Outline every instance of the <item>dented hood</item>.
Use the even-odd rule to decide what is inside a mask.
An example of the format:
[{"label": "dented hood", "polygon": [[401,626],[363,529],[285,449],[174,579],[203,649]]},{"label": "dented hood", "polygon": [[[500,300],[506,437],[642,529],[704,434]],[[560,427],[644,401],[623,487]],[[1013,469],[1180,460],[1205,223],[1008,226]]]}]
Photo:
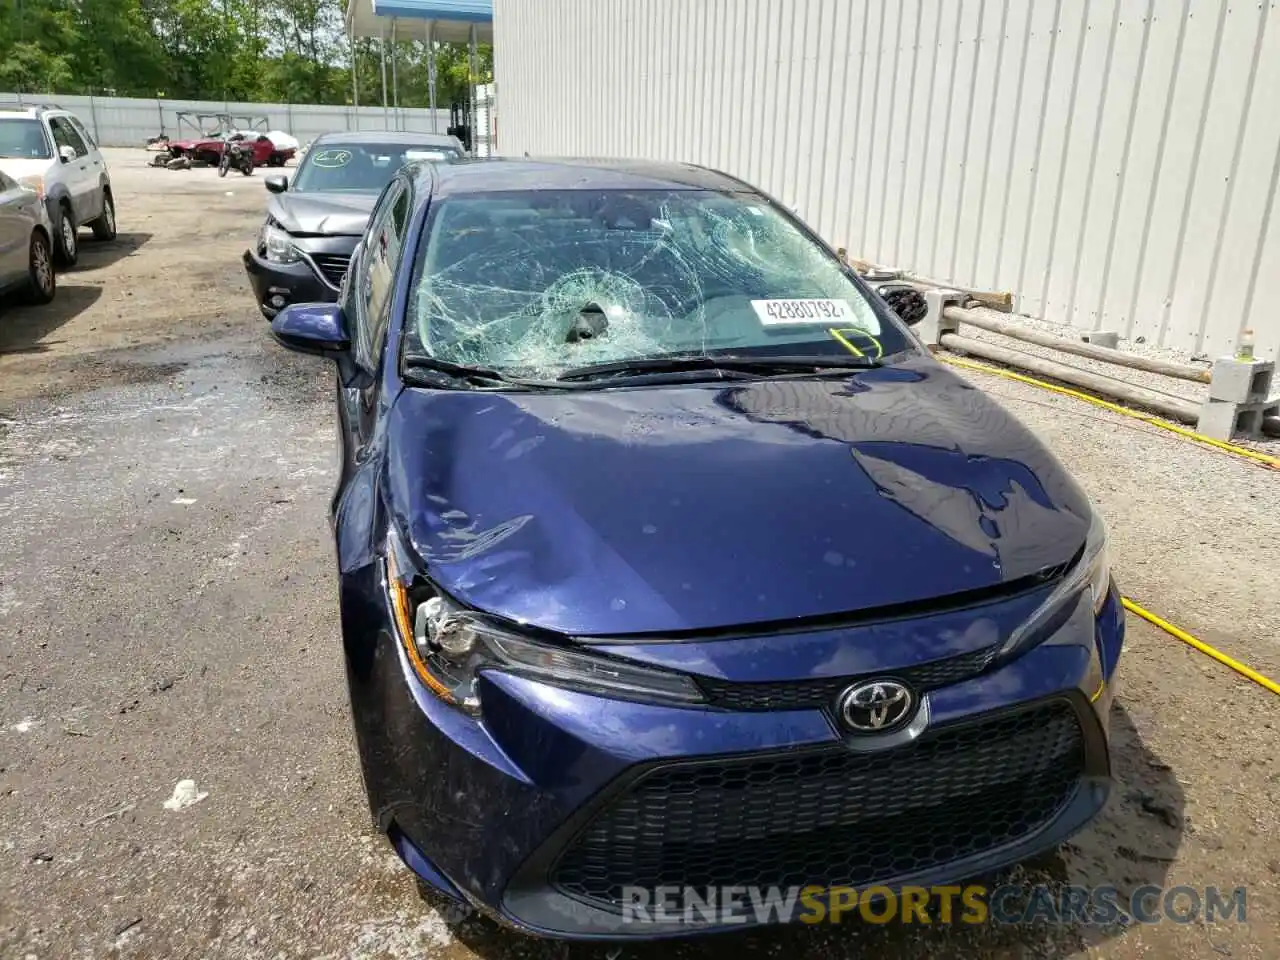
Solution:
[{"label": "dented hood", "polygon": [[268,212],[288,233],[307,234],[359,236],[363,233],[378,195],[362,193],[285,193],[272,196]]},{"label": "dented hood", "polygon": [[998,405],[929,358],[837,379],[756,381],[557,393],[403,392],[389,419],[389,498],[393,516],[434,582],[466,605],[570,635],[610,635],[695,630],[842,613],[924,600],[1008,582],[1070,560],[1085,540],[1091,511],[1086,497],[1044,446]]}]

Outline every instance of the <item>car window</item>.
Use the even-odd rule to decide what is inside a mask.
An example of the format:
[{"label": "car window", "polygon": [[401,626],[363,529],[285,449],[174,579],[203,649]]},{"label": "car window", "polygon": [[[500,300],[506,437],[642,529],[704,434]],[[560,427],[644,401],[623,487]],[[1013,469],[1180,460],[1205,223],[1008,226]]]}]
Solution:
[{"label": "car window", "polygon": [[401,188],[393,199],[390,210],[390,220],[386,233],[387,241],[383,248],[387,261],[389,285],[381,310],[373,317],[372,342],[373,355],[379,356],[383,350],[390,314],[391,298],[390,287],[394,285],[394,277],[402,261],[410,214],[410,192],[407,186]]},{"label": "car window", "polygon": [[0,119],[0,158],[17,159],[52,159],[52,153],[40,121],[35,118]]},{"label": "car window", "polygon": [[359,318],[357,326],[356,353],[357,360],[369,373],[377,373],[388,322],[396,270],[400,260],[408,217],[409,193],[403,182],[395,182],[388,189],[376,207],[363,242]]},{"label": "car window", "polygon": [[[862,354],[880,358],[913,347],[906,329],[866,298],[848,269],[789,216],[757,194],[680,190],[547,190],[456,195],[433,204],[410,299],[411,320],[405,351],[529,376],[550,377],[573,367],[602,362],[721,351],[753,356]],[[589,336],[574,335],[588,320],[593,327]]]},{"label": "car window", "polygon": [[91,150],[99,149],[97,143],[87,129],[77,117],[70,117],[69,119],[75,130],[80,136],[87,148]]},{"label": "car window", "polygon": [[0,191],[6,192],[17,187],[17,183],[2,172],[0,172]]},{"label": "car window", "polygon": [[59,149],[64,146],[71,146],[75,151],[77,156],[87,156],[88,149],[84,142],[71,124],[64,117],[54,117],[49,120],[54,141]]},{"label": "car window", "polygon": [[407,230],[409,213],[409,195],[406,189],[392,206],[391,214],[396,233],[401,243]]},{"label": "car window", "polygon": [[407,143],[380,143],[326,142],[312,147],[305,156],[290,188],[290,192],[305,192],[377,193],[384,187],[405,163],[420,160],[446,162],[461,157],[456,151],[444,147]]}]

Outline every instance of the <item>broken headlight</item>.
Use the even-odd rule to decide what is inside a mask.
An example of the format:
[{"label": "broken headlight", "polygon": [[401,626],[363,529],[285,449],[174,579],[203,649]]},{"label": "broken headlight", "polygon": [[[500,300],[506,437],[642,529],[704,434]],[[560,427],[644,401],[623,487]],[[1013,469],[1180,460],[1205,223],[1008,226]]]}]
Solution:
[{"label": "broken headlight", "polygon": [[269,219],[261,231],[259,246],[261,253],[268,262],[287,264],[299,261],[301,256],[288,233]]},{"label": "broken headlight", "polygon": [[479,714],[478,678],[488,669],[525,677],[553,685],[618,699],[675,704],[695,704],[705,700],[692,679],[679,673],[636,665],[625,661],[520,636],[474,612],[465,610],[437,595],[424,584],[406,579],[396,561],[397,552],[392,546],[387,553],[387,589],[400,642],[419,680],[441,699],[472,714]]},{"label": "broken headlight", "polygon": [[1094,618],[1099,615],[1106,601],[1110,588],[1111,575],[1106,542],[1107,538],[1105,525],[1096,511],[1092,516],[1084,547],[1076,561],[1041,605],[1013,632],[1001,651],[1001,655],[1015,654],[1040,642],[1046,629],[1076,601],[1083,591],[1088,592]]}]

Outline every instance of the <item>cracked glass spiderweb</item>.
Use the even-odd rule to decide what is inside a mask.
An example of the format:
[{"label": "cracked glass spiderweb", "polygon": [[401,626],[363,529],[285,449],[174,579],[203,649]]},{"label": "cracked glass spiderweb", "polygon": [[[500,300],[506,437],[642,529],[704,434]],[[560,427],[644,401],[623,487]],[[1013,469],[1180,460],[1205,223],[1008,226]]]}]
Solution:
[{"label": "cracked glass spiderweb", "polygon": [[[834,298],[848,302],[861,326],[875,335],[880,327],[874,312],[830,258],[776,213],[757,203],[705,192],[548,191],[522,194],[487,194],[443,201],[431,225],[422,276],[413,305],[411,351],[461,364],[494,368],[533,377],[553,377],[569,368],[617,360],[825,338],[822,330],[764,330],[750,303],[753,299]],[[608,324],[599,335],[569,343],[569,332],[584,310],[599,310]]]}]

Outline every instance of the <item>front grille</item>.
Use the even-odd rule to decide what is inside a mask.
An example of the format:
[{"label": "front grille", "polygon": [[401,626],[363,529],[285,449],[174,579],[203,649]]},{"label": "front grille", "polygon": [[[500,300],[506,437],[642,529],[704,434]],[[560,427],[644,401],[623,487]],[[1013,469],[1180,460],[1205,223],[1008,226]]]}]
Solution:
[{"label": "front grille", "polygon": [[325,279],[335,287],[340,287],[349,265],[350,257],[345,255],[329,254],[311,254],[311,258]]},{"label": "front grille", "polygon": [[[830,705],[840,691],[864,677],[846,676],[840,677],[776,682],[738,682],[702,677],[696,678],[711,704],[728,709],[745,711],[817,708]],[[905,681],[921,692],[969,679],[983,672],[994,659],[997,650],[995,646],[943,659],[931,661],[902,669],[881,671],[866,676],[886,677],[891,676]]]},{"label": "front grille", "polygon": [[580,832],[553,869],[551,881],[565,893],[609,908],[622,906],[624,886],[698,888],[738,885],[864,885],[895,880],[1014,842],[1049,822],[1067,804],[1084,769],[1083,735],[1071,705],[1058,700],[1031,709],[931,732],[903,747],[867,754],[840,748],[658,766],[639,777]]}]

